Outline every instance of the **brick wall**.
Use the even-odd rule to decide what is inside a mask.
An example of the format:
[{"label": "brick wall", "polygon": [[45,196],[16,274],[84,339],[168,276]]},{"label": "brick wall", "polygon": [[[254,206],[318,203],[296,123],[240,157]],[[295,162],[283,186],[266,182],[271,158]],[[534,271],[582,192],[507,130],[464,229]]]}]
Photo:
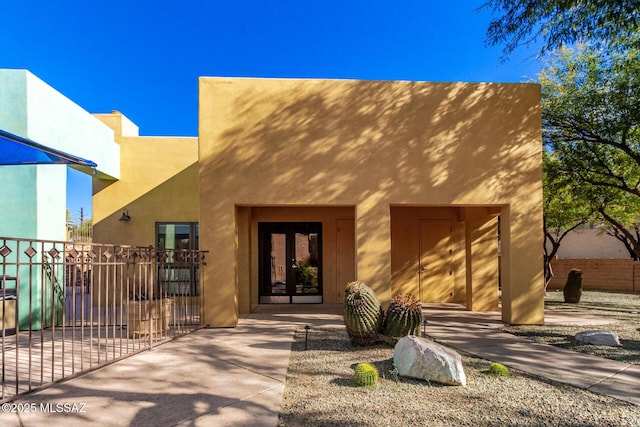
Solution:
[{"label": "brick wall", "polygon": [[563,289],[569,272],[573,267],[583,271],[582,285],[583,289],[600,290],[633,291],[640,291],[640,263],[629,259],[554,259],[551,264],[553,269],[554,277],[549,284],[548,289]]}]

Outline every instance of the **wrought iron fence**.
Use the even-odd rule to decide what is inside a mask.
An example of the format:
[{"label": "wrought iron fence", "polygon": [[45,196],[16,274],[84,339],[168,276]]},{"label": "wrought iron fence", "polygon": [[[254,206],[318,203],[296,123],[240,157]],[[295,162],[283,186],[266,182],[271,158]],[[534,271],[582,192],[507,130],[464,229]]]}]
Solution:
[{"label": "wrought iron fence", "polygon": [[204,251],[163,249],[145,247],[0,238],[0,345],[2,352],[2,403],[20,395],[150,348],[171,338],[191,332],[201,326],[203,304],[200,269],[204,262]]}]

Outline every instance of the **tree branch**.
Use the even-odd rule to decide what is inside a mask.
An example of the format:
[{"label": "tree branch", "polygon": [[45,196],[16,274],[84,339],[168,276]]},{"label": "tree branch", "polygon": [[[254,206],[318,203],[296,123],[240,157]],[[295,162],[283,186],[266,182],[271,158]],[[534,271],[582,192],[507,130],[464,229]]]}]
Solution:
[{"label": "tree branch", "polygon": [[635,253],[635,259],[640,258],[640,239],[638,239],[623,225],[612,217],[606,212],[605,208],[602,204],[598,209],[598,211],[603,217],[607,221],[623,235],[633,247],[633,253]]}]

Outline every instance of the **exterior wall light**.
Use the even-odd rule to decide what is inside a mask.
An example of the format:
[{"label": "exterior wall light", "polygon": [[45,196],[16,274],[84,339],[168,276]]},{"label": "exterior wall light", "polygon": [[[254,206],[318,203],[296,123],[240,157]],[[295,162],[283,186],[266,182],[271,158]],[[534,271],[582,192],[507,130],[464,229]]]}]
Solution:
[{"label": "exterior wall light", "polygon": [[124,208],[121,216],[118,220],[121,222],[129,222],[131,219],[130,214],[129,216],[128,212],[126,208]]}]

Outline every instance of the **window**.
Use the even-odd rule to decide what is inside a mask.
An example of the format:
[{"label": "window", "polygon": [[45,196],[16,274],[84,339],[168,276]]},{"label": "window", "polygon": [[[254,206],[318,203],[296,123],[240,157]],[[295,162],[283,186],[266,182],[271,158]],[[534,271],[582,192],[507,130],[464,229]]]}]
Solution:
[{"label": "window", "polygon": [[156,223],[156,244],[158,248],[169,249],[199,249],[199,228],[198,223]]},{"label": "window", "polygon": [[158,277],[163,293],[170,296],[195,296],[199,295],[199,267],[190,261],[183,261],[185,258],[175,255],[182,250],[197,250],[199,247],[199,230],[198,223],[156,223],[156,247],[167,250],[166,262],[159,264]]}]

